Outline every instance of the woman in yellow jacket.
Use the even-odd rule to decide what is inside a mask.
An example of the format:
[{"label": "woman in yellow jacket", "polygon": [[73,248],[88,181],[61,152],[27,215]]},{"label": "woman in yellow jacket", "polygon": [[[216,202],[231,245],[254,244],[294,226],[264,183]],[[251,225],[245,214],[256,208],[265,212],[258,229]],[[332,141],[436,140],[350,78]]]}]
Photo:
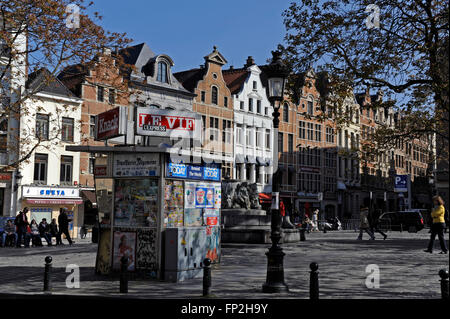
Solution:
[{"label": "woman in yellow jacket", "polygon": [[433,202],[435,207],[431,214],[433,221],[431,228],[431,235],[428,247],[425,251],[426,252],[432,253],[434,242],[436,235],[438,235],[439,240],[442,252],[439,254],[447,254],[448,250],[446,244],[444,236],[445,221],[444,217],[445,213],[444,202],[440,196],[433,196]]}]

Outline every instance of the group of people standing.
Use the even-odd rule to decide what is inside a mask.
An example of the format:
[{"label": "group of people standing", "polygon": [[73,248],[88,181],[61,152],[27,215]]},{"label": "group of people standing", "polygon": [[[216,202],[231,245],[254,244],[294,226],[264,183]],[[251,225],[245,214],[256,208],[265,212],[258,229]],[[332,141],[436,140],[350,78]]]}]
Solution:
[{"label": "group of people standing", "polygon": [[73,243],[69,233],[69,219],[65,208],[60,208],[60,212],[58,218],[58,225],[55,218],[52,219],[51,223],[46,222],[48,221],[44,217],[38,225],[34,218],[29,224],[27,214],[30,210],[26,206],[16,217],[13,225],[12,220],[9,220],[5,226],[2,238],[2,244],[4,247],[8,239],[13,240],[16,247],[21,248],[23,244],[26,248],[30,247],[30,241],[33,246],[42,246],[42,237],[47,242],[48,246],[52,246],[52,237],[56,237],[56,245],[63,245],[61,236],[63,233],[71,246]]}]

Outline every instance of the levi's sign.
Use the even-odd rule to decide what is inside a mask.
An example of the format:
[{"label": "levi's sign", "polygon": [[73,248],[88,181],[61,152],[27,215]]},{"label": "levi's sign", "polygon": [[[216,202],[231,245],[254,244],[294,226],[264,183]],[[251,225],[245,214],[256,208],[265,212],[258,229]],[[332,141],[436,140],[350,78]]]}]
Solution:
[{"label": "levi's sign", "polygon": [[118,107],[109,111],[101,113],[96,116],[96,127],[95,131],[96,135],[96,140],[103,140],[107,139],[112,138],[126,134],[126,120],[127,122],[126,113],[126,107]]},{"label": "levi's sign", "polygon": [[153,136],[182,137],[199,139],[201,135],[201,116],[192,112],[183,112],[171,110],[163,110],[138,107],[137,110],[137,121],[136,134],[139,135]]}]

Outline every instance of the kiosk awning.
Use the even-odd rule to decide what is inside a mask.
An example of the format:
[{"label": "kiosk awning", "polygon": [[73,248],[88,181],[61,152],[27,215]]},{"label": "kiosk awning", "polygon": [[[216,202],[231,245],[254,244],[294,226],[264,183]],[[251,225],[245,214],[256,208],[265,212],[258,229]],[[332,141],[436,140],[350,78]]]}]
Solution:
[{"label": "kiosk awning", "polygon": [[236,156],[235,160],[237,164],[244,164],[245,162],[244,156],[241,154],[236,154]]},{"label": "kiosk awning", "polygon": [[51,199],[31,198],[27,198],[26,201],[30,204],[36,204],[65,205],[74,205],[83,204],[83,200],[81,198],[77,199]]}]

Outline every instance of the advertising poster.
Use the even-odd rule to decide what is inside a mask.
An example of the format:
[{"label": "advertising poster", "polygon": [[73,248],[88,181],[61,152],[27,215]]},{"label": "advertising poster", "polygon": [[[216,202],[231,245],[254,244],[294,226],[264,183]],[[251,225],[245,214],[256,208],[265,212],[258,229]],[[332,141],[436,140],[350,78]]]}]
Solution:
[{"label": "advertising poster", "polygon": [[219,209],[211,208],[207,208],[205,209],[204,210],[204,224],[210,226],[215,226],[219,224],[220,211]]},{"label": "advertising poster", "polygon": [[185,209],[190,209],[195,208],[195,197],[196,187],[196,183],[192,183],[186,182],[185,185]]},{"label": "advertising poster", "polygon": [[98,248],[96,262],[96,273],[104,275],[110,273],[110,255],[111,241],[110,237],[111,233],[110,229],[100,229],[100,239],[98,244]]},{"label": "advertising poster", "polygon": [[124,256],[128,257],[128,271],[135,271],[136,257],[136,232],[127,232],[115,231],[114,234],[113,270],[120,270],[120,266],[121,264],[120,259]]},{"label": "advertising poster", "polygon": [[183,181],[174,181],[166,180],[166,184],[164,188],[164,226],[167,227],[183,227],[184,202],[184,196]]},{"label": "advertising poster", "polygon": [[208,191],[208,188],[203,184],[198,184],[196,185],[195,198],[195,207],[198,208],[202,208],[206,207],[207,202],[206,199],[206,195]]},{"label": "advertising poster", "polygon": [[215,262],[219,262],[220,256],[220,227],[212,226],[207,226],[206,229],[206,254],[205,258],[209,258],[213,263]]},{"label": "advertising poster", "polygon": [[198,226],[202,226],[202,209],[188,208],[189,209],[185,209],[184,216],[184,226],[189,227]]},{"label": "advertising poster", "polygon": [[214,187],[215,191],[214,200],[214,208],[219,209],[221,208],[221,184],[215,184]]},{"label": "advertising poster", "polygon": [[156,227],[156,221],[158,209],[158,182],[155,180],[145,179],[119,179],[115,181],[114,214],[114,226],[121,226],[148,227]]},{"label": "advertising poster", "polygon": [[214,208],[215,204],[215,189],[214,185],[211,185],[211,184],[207,186],[206,201],[206,208]]}]

